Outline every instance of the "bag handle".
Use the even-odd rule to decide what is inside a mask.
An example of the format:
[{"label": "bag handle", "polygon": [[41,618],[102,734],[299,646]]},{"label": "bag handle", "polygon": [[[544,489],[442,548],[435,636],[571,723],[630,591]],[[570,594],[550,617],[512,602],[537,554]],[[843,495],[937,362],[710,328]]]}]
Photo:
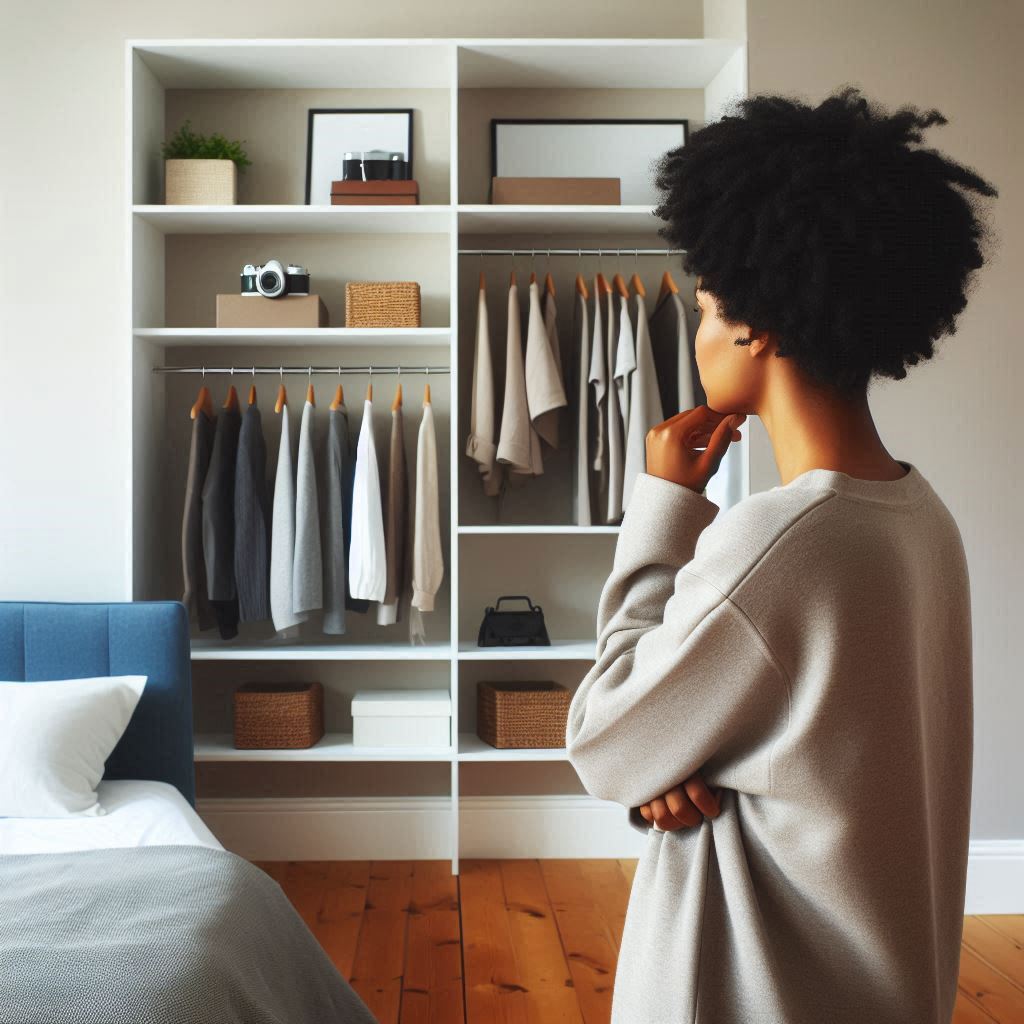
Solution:
[{"label": "bag handle", "polygon": [[524,595],[506,596],[498,597],[494,610],[498,611],[502,601],[524,600],[529,606],[531,611],[539,610],[538,606],[533,605],[528,596]]}]

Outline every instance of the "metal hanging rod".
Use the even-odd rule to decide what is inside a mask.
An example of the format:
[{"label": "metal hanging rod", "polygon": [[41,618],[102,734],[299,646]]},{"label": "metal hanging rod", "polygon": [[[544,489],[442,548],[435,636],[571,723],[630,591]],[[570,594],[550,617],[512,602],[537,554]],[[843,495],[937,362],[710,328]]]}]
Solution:
[{"label": "metal hanging rod", "polygon": [[463,255],[550,255],[647,255],[666,256],[686,253],[684,249],[664,248],[609,247],[595,248],[557,248],[533,247],[522,249],[459,249],[458,254]]},{"label": "metal hanging rod", "polygon": [[386,366],[377,365],[359,366],[293,366],[286,365],[270,366],[247,366],[224,367],[190,366],[160,366],[152,368],[154,373],[167,374],[224,374],[244,376],[262,374],[282,375],[286,374],[321,375],[357,374],[392,374],[399,373],[428,375],[450,373],[450,366],[406,366],[402,365]]}]

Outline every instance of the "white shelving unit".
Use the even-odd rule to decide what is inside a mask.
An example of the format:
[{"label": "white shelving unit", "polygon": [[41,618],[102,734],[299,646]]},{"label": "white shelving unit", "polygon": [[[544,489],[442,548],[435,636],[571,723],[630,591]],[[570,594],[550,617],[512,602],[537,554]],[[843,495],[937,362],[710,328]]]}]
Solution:
[{"label": "white shelving unit", "polygon": [[[208,632],[192,640],[198,764],[343,762],[436,763],[450,765],[449,847],[453,872],[458,873],[460,773],[476,763],[503,763],[514,793],[516,765],[566,762],[565,750],[495,750],[475,736],[474,671],[549,671],[580,679],[594,659],[596,603],[613,556],[618,525],[583,527],[571,523],[564,459],[509,501],[499,520],[465,451],[479,257],[460,257],[458,248],[535,247],[540,260],[546,247],[664,248],[652,207],[487,205],[490,116],[687,116],[692,132],[748,90],[745,39],[303,39],[129,40],[126,44],[126,241],[131,302],[125,313],[125,344],[131,346],[132,441],[128,500],[132,555],[125,569],[136,599],[177,598],[182,593],[178,539],[190,429],[187,414],[199,382],[195,376],[154,374],[156,366],[401,365],[411,488],[424,365],[449,366],[450,373],[430,377],[441,465],[445,576],[424,646],[407,643],[408,593],[397,626],[376,626],[375,604],[366,615],[348,612],[349,634],[330,638],[312,632],[293,643],[274,642],[269,625],[224,643]],[[304,206],[306,107],[413,107],[415,177],[421,184],[421,206]],[[421,282],[424,327],[408,330],[307,329],[259,330],[213,328],[214,294],[235,289],[241,264],[274,256],[305,262],[336,323],[346,279],[407,279]],[[237,751],[230,740],[230,702],[211,703],[204,695],[235,674],[309,670],[324,680],[330,730],[315,748],[301,751]],[[354,749],[347,703],[363,672],[394,674],[396,685],[437,686],[439,670],[451,685],[454,744],[447,749]],[[254,164],[240,177],[239,206],[163,206],[161,143],[186,115],[197,129],[245,139]],[[527,593],[544,607],[551,648],[480,649],[474,640],[484,606],[502,593]],[[747,494],[747,438],[731,450],[707,493],[724,508]],[[498,299],[512,260],[486,257],[496,360],[502,365],[504,310]],[[258,377],[272,479],[279,425],[270,409],[277,379]],[[386,451],[384,433],[395,377],[378,377],[378,449]],[[351,428],[358,429],[366,377],[346,375]],[[577,261],[550,264],[562,295],[570,295]],[[654,284],[664,260],[640,265]],[[566,298],[559,307],[567,338],[572,306]],[[219,401],[227,376],[207,379]],[[337,383],[317,378],[319,396]],[[249,380],[240,368],[234,379],[240,390]]]}]

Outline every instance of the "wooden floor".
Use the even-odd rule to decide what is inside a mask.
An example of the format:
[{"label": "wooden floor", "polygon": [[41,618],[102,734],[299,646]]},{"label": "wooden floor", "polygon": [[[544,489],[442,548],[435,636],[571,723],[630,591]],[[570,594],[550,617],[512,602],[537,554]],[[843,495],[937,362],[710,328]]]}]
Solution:
[{"label": "wooden floor", "polygon": [[[636,860],[583,859],[463,860],[458,877],[452,875],[450,861],[296,862],[259,863],[280,884],[338,968],[383,1024],[607,1024],[616,960]],[[965,918],[954,1024],[1021,1024],[1024,1020],[1024,916],[975,916]]]}]

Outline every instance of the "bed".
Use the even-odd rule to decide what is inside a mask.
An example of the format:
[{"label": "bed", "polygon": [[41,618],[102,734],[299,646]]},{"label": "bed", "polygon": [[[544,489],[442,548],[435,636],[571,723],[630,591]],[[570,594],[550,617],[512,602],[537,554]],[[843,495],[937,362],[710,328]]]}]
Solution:
[{"label": "bed", "polygon": [[70,818],[0,818],[0,1024],[187,1022],[196,1024],[377,1023],[352,986],[340,975],[276,882],[255,866],[224,849],[194,811],[189,637],[185,608],[178,602],[80,604],[0,602],[0,680],[24,682],[145,673],[146,685],[124,734],[108,759],[98,792],[105,814]]}]

